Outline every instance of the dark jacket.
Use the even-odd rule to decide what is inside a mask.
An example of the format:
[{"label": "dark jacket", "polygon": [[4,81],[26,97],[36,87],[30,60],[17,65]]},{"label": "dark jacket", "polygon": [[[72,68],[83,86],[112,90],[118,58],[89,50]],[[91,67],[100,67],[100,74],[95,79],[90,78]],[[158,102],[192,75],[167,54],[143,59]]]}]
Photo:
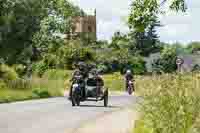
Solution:
[{"label": "dark jacket", "polygon": [[125,78],[127,82],[128,81],[133,80],[133,75],[131,74],[125,74]]}]

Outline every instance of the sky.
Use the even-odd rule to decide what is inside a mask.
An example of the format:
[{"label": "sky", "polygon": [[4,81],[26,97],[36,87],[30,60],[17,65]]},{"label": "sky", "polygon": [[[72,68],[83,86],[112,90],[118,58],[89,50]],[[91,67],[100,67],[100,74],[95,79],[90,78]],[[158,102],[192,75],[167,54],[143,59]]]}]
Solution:
[{"label": "sky", "polygon": [[[94,10],[96,7],[97,13],[97,33],[98,39],[107,40],[111,40],[113,33],[117,31],[122,31],[120,32],[126,33],[128,32],[127,21],[128,15],[130,10],[130,6],[131,0],[69,0],[71,1],[76,5],[83,9],[86,13],[90,14],[94,14]],[[194,41],[200,41],[200,0],[186,0],[188,8],[187,12],[185,13],[178,13],[172,12],[170,11],[159,17],[161,22],[163,26],[158,29],[157,30],[158,35],[160,36],[160,40],[164,42],[171,43],[180,42],[186,44],[189,42]]]}]

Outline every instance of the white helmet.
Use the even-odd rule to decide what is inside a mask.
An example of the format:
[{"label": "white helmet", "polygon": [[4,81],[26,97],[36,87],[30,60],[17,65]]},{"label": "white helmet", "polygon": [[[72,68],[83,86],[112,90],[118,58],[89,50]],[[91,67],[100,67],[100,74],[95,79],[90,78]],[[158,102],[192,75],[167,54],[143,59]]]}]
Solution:
[{"label": "white helmet", "polygon": [[127,70],[126,72],[127,74],[131,74],[131,70]]}]

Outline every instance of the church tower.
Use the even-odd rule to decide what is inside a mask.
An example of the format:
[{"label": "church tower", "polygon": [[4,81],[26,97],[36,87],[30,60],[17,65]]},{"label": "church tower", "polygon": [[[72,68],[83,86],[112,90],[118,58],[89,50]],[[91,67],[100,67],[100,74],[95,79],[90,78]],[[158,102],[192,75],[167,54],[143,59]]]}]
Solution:
[{"label": "church tower", "polygon": [[96,22],[97,24],[96,15],[96,8],[94,11],[94,15],[92,15],[78,16],[73,18],[73,25],[71,31],[71,36],[73,37],[77,37],[81,35],[82,37],[82,35],[89,38],[94,39],[96,42],[97,36],[97,26]]}]

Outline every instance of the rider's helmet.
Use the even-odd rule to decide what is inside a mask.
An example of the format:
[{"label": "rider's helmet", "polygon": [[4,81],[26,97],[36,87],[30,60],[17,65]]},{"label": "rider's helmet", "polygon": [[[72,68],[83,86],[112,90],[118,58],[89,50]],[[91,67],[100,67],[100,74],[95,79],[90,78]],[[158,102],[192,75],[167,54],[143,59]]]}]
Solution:
[{"label": "rider's helmet", "polygon": [[126,73],[127,74],[132,74],[131,70],[127,70]]},{"label": "rider's helmet", "polygon": [[83,62],[79,62],[78,65],[79,70],[82,71],[83,71],[85,67],[85,63]]}]

